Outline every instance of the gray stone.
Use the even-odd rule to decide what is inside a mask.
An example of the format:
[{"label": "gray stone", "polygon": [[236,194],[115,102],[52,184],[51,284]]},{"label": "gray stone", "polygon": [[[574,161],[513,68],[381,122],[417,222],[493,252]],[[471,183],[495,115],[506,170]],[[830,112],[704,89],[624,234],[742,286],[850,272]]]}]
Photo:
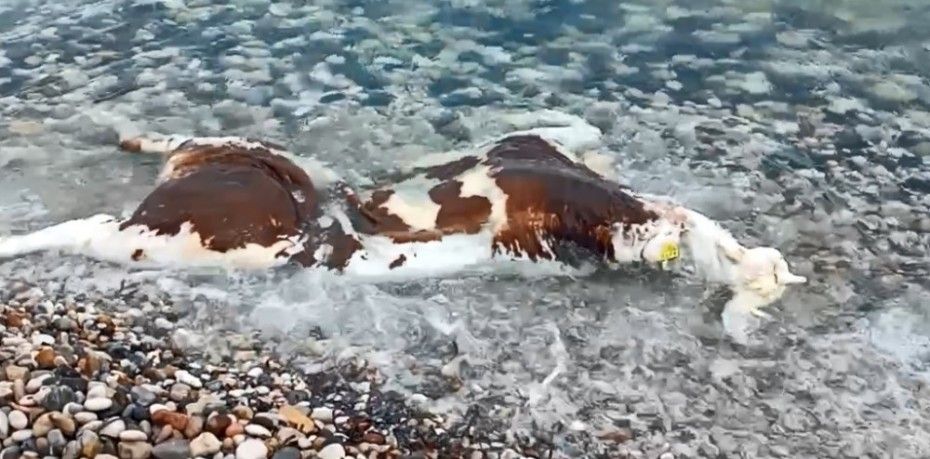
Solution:
[{"label": "gray stone", "polygon": [[73,390],[66,386],[56,386],[50,388],[49,392],[41,399],[40,403],[47,411],[63,411],[66,405],[77,402],[78,400],[77,396]]},{"label": "gray stone", "polygon": [[140,386],[137,386],[132,388],[130,392],[133,400],[140,405],[144,406],[148,406],[155,402],[157,398],[156,394],[150,390]]},{"label": "gray stone", "polygon": [[18,459],[22,456],[22,452],[18,446],[13,445],[4,449],[0,453],[0,459]]},{"label": "gray stone", "polygon": [[170,399],[176,402],[181,402],[186,400],[190,397],[191,391],[191,387],[186,384],[180,383],[175,383],[171,388],[169,395]]},{"label": "gray stone", "polygon": [[64,451],[62,453],[62,459],[78,459],[81,454],[81,449],[80,445],[78,441],[70,441],[65,447]]},{"label": "gray stone", "polygon": [[170,440],[156,445],[152,451],[152,455],[159,459],[186,459],[191,457],[191,450],[189,440],[176,439],[174,440]]},{"label": "gray stone", "polygon": [[271,459],[301,459],[301,453],[299,449],[292,447],[287,447],[277,450]]}]

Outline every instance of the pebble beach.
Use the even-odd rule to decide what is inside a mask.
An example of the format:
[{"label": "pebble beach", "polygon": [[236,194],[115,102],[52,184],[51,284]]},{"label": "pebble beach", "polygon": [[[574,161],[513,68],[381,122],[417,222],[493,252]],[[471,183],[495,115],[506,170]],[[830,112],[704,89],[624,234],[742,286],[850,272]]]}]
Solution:
[{"label": "pebble beach", "polygon": [[508,131],[512,117],[549,109],[577,116],[604,133],[602,147],[623,183],[643,192],[667,195],[718,220],[747,245],[773,245],[811,282],[774,304],[747,346],[733,345],[722,334],[713,298],[693,279],[631,269],[576,277],[500,269],[480,275],[369,284],[325,273],[287,270],[266,275],[134,270],[55,253],[0,260],[0,457],[215,458],[648,458],[930,458],[930,70],[930,9],[923,0],[750,1],[328,0],[317,2],[254,0],[15,0],[0,3],[0,237],[95,213],[128,214],[149,191],[161,165],[158,158],[120,154],[118,136],[144,132],[260,137],[286,146],[302,159],[320,161],[357,186],[428,154],[463,148]]}]

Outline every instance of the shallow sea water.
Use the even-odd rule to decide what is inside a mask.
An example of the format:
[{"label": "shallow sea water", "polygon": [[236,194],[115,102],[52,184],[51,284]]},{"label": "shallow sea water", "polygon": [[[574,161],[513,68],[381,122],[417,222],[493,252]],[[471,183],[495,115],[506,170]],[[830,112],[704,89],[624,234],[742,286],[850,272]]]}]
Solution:
[{"label": "shallow sea water", "polygon": [[[930,457],[930,112],[930,5],[922,1],[633,1],[515,0],[383,1],[9,0],[0,3],[0,234],[24,231],[97,212],[127,213],[146,195],[159,168],[158,159],[120,154],[114,146],[119,131],[258,136],[282,143],[301,156],[319,159],[355,182],[431,153],[466,146],[507,130],[504,115],[550,108],[578,115],[605,131],[603,152],[614,157],[621,180],[642,191],[668,194],[722,221],[744,242],[778,246],[810,283],[787,294],[747,347],[735,347],[723,339],[699,285],[685,279],[645,272],[599,273],[586,279],[496,272],[487,275],[373,285],[312,271],[232,278],[215,273],[126,272],[118,267],[48,254],[0,263],[2,279],[23,279],[73,290],[118,291],[122,283],[172,296],[208,349],[217,330],[255,327],[286,349],[313,345],[332,358],[359,353],[377,362],[397,390],[427,396],[429,409],[469,422],[485,440],[510,446],[532,437],[551,443],[554,457],[621,457],[626,453],[683,457]],[[618,445],[609,434],[629,425],[636,438]],[[444,374],[457,374],[462,384],[451,388]]]}]

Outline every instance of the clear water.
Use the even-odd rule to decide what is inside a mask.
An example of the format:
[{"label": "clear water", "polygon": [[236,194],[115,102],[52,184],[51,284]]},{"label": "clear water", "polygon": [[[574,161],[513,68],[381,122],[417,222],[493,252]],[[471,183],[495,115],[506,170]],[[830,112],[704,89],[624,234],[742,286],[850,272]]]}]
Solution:
[{"label": "clear water", "polygon": [[[302,156],[318,158],[354,180],[433,152],[467,145],[503,131],[501,115],[550,108],[577,114],[603,129],[624,181],[641,190],[670,194],[722,221],[746,242],[779,246],[811,283],[787,296],[747,350],[726,344],[701,298],[700,285],[649,273],[600,274],[586,279],[517,276],[505,272],[478,278],[436,279],[410,284],[366,285],[316,272],[229,279],[212,274],[134,273],[81,259],[42,255],[0,264],[0,275],[79,289],[114,291],[127,277],[154,292],[169,292],[198,319],[192,323],[208,340],[218,327],[255,326],[289,346],[308,346],[307,336],[322,336],[322,352],[335,356],[357,353],[377,361],[397,389],[431,396],[430,408],[454,418],[479,410],[488,430],[514,442],[529,435],[553,442],[557,457],[615,457],[627,448],[654,457],[669,450],[680,457],[930,457],[930,297],[928,275],[930,184],[930,4],[923,1],[543,1],[411,0],[290,2],[145,0],[67,1],[6,0],[0,7],[0,235],[99,212],[128,213],[150,188],[158,159],[119,154],[114,146],[118,131],[260,136],[285,144]],[[638,437],[622,446],[597,437],[629,421]],[[460,356],[461,389],[448,391],[440,372],[455,365],[453,342]]]}]

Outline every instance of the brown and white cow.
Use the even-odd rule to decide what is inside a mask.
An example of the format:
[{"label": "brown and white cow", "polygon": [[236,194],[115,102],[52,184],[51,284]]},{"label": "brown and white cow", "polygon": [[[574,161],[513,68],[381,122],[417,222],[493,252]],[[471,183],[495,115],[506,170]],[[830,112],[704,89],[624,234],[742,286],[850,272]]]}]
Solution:
[{"label": "brown and white cow", "polygon": [[304,168],[283,147],[264,141],[233,137],[133,137],[120,142],[125,151],[161,153],[167,159],[154,189],[127,219],[101,215],[61,223],[29,234],[0,238],[0,259],[38,251],[59,250],[128,265],[183,268],[218,267],[237,269],[268,269],[288,263],[326,268],[357,276],[381,276],[393,273],[416,277],[459,272],[505,259],[558,264],[579,253],[591,260],[608,264],[639,263],[663,266],[679,257],[680,249],[711,280],[731,285],[735,294],[726,311],[740,310],[762,316],[759,308],[780,299],[788,284],[805,282],[805,278],[792,274],[780,252],[770,248],[745,249],[722,227],[701,214],[660,197],[640,195],[595,170],[562,143],[559,135],[573,132],[571,125],[562,129],[532,129],[513,133],[462,152],[452,152],[424,159],[421,164],[370,189],[359,192],[314,167]]}]

